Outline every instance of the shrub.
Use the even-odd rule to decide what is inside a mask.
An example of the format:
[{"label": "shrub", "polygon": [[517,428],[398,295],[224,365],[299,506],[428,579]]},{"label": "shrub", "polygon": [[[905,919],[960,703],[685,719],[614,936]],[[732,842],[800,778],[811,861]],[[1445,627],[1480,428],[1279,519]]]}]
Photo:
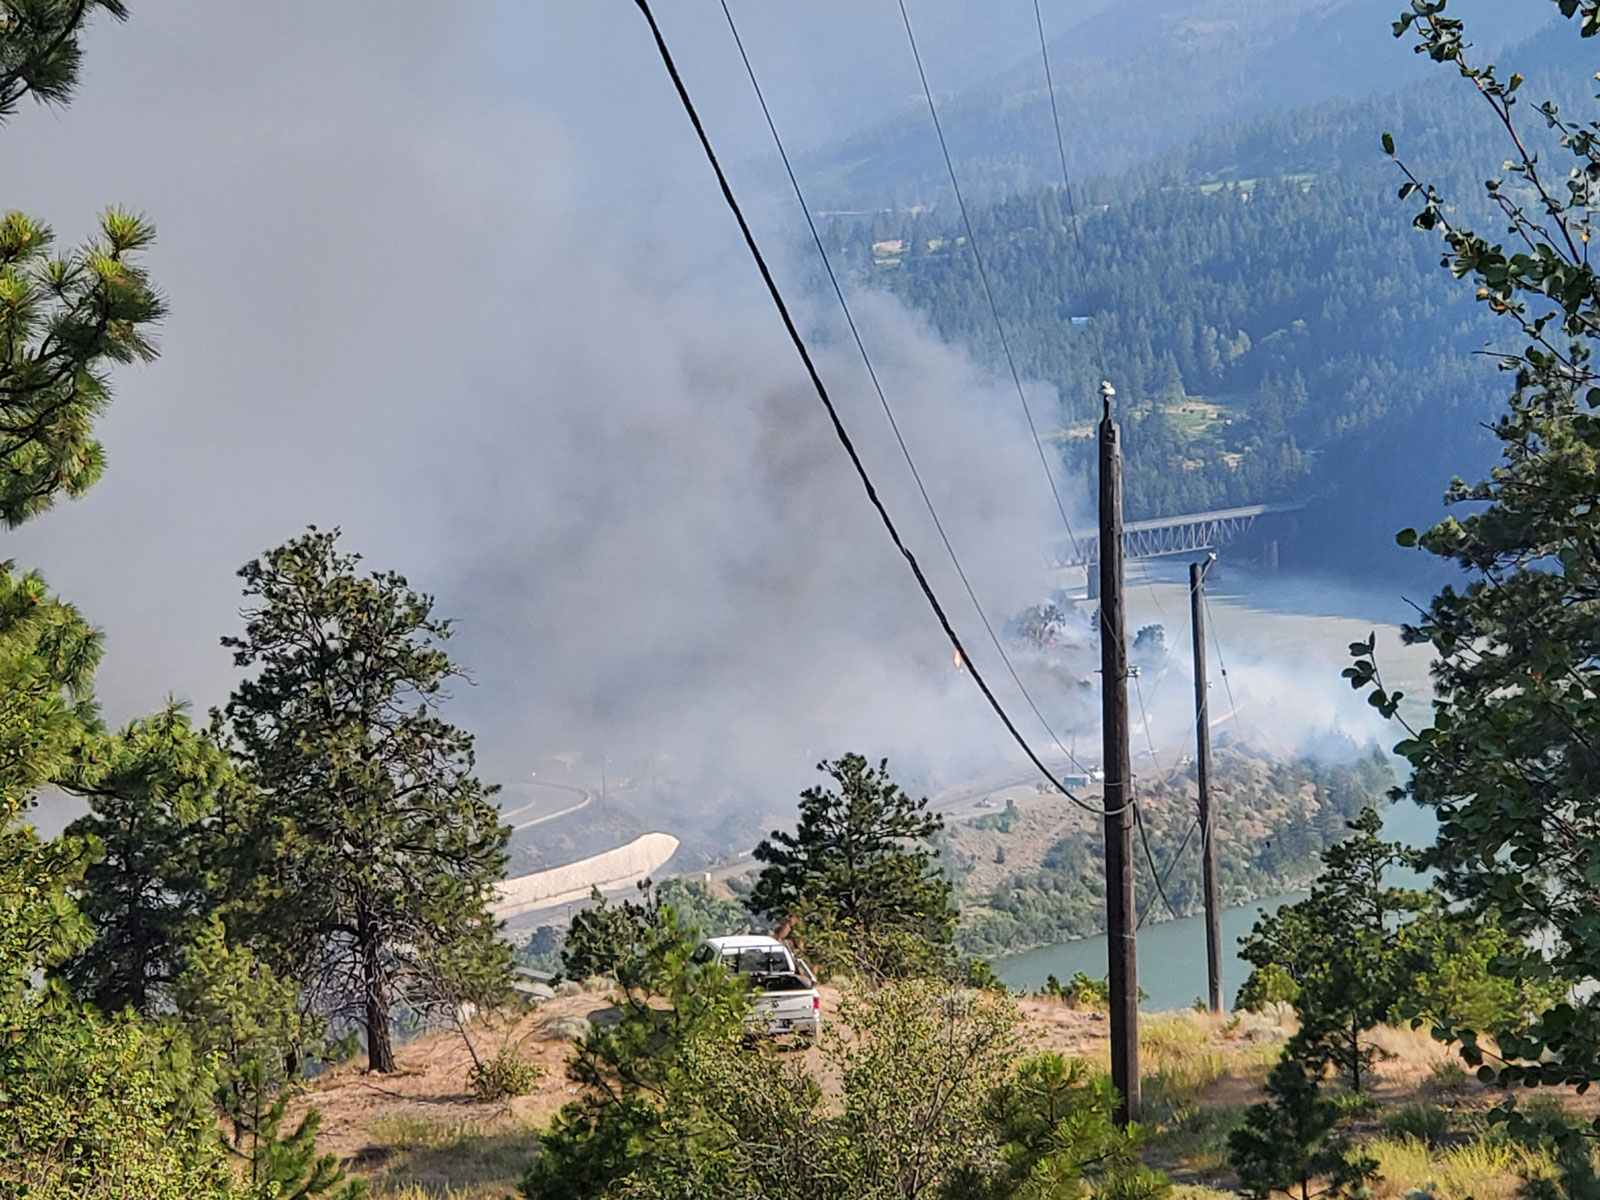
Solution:
[{"label": "shrub", "polygon": [[532,1091],[545,1072],[545,1067],[522,1057],[510,1048],[502,1048],[493,1058],[475,1063],[468,1073],[468,1084],[474,1098],[480,1102],[492,1102],[525,1095]]},{"label": "shrub", "polygon": [[1389,1114],[1382,1121],[1383,1128],[1394,1134],[1411,1137],[1430,1145],[1436,1145],[1449,1133],[1451,1126],[1451,1115],[1446,1111],[1434,1105],[1409,1105]]},{"label": "shrub", "polygon": [[1109,1009],[1109,986],[1107,981],[1094,979],[1079,971],[1064,986],[1053,974],[1047,977],[1046,986],[1040,990],[1039,995],[1061,999],[1071,1007],[1077,1010],[1103,1012]]},{"label": "shrub", "polygon": [[1468,1078],[1465,1068],[1459,1060],[1452,1058],[1437,1061],[1430,1070],[1430,1086],[1435,1090],[1441,1092],[1455,1092],[1465,1087]]},{"label": "shrub", "polygon": [[1009,992],[1009,988],[998,976],[987,961],[977,956],[967,961],[964,976],[966,985],[984,991]]},{"label": "shrub", "polygon": [[1235,1004],[1235,1010],[1259,1013],[1276,1004],[1292,1004],[1300,995],[1300,988],[1288,971],[1278,964],[1270,963],[1253,970],[1238,994]]},{"label": "shrub", "polygon": [[1363,1092],[1340,1092],[1332,1095],[1329,1100],[1343,1119],[1359,1118],[1369,1116],[1376,1112],[1380,1106],[1380,1101],[1369,1093]]}]

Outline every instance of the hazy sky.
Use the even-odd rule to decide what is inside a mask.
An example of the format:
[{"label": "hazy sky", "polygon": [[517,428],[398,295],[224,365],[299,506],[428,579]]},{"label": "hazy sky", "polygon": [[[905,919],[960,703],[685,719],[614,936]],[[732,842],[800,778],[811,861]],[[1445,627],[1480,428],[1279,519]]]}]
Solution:
[{"label": "hazy sky", "polygon": [[[971,742],[987,754],[996,744],[852,480],[722,212],[630,4],[534,5],[515,22],[491,4],[386,5],[383,22],[326,0],[247,7],[196,2],[143,4],[129,24],[97,27],[79,100],[67,111],[26,110],[3,135],[13,183],[5,202],[48,216],[64,239],[80,236],[107,201],[149,212],[161,232],[150,266],[172,303],[158,364],[117,373],[117,404],[102,426],[111,468],[91,495],[7,536],[9,555],[41,568],[108,633],[101,697],[116,720],[153,708],[169,691],[203,706],[223,700],[235,675],[216,638],[237,628],[237,565],[309,524],[338,525],[373,565],[401,570],[463,622],[457,650],[479,682],[458,699],[496,768],[569,746],[766,762],[866,745],[938,741],[948,756],[971,751],[934,730],[972,724]],[[890,305],[864,309],[913,441],[998,611],[1039,598],[1049,496],[1018,430],[1017,402]],[[931,549],[856,363],[823,347],[845,405],[919,548]],[[688,68],[705,21],[675,21]]]},{"label": "hazy sky", "polygon": [[[38,214],[76,241],[108,202],[149,213],[160,231],[149,265],[172,305],[157,364],[115,373],[116,403],[102,425],[110,470],[92,494],[4,537],[7,556],[39,568],[109,636],[100,689],[108,714],[124,720],[175,694],[202,707],[223,701],[236,675],[217,638],[238,628],[237,566],[311,523],[340,526],[373,566],[400,570],[462,620],[457,652],[476,677],[454,713],[481,734],[491,769],[514,776],[540,755],[568,748],[674,759],[755,786],[790,787],[817,756],[859,747],[945,768],[998,753],[1001,743],[860,496],[738,243],[632,4],[622,0],[397,2],[140,0],[129,23],[95,26],[79,100],[65,111],[26,107],[0,135],[8,166],[5,204]],[[914,448],[992,610],[999,615],[1042,597],[1041,546],[1058,528],[1013,395],[882,300],[862,310]],[[741,3],[746,34],[796,146],[824,144],[907,102],[914,83],[889,2]],[[766,145],[715,3],[672,0],[660,14],[789,282],[807,277],[782,251],[794,214],[750,164]],[[1031,4],[920,0],[913,8],[941,86],[964,87],[1029,52]],[[890,500],[947,596],[958,597],[854,358],[824,344],[821,358]],[[1109,0],[1048,4],[1052,32],[1107,6]]]}]

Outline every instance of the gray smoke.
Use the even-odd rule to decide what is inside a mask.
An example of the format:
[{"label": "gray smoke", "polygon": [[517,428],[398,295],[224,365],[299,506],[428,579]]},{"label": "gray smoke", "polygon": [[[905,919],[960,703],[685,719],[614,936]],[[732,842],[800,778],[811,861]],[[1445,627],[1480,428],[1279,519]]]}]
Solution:
[{"label": "gray smoke", "polygon": [[[101,698],[117,721],[155,707],[170,692],[203,707],[224,700],[235,674],[216,638],[238,627],[235,567],[311,523],[340,526],[373,566],[401,570],[461,621],[456,649],[476,684],[457,688],[452,714],[479,733],[488,771],[515,780],[551,753],[609,754],[704,788],[708,801],[785,808],[818,757],[853,749],[891,756],[919,776],[959,774],[1008,753],[860,491],[740,246],[627,6],[617,4],[602,65],[625,73],[587,84],[616,124],[609,144],[595,112],[569,123],[491,52],[493,6],[387,5],[381,24],[350,6],[295,2],[250,9],[193,2],[141,7],[129,25],[98,28],[80,101],[65,112],[28,111],[2,136],[13,168],[6,203],[48,215],[72,241],[106,201],[150,212],[162,231],[151,265],[173,305],[159,364],[117,374],[118,402],[103,427],[112,467],[92,494],[9,536],[8,555],[38,566],[109,635]],[[997,620],[1045,594],[1044,551],[1059,527],[1015,398],[888,301],[874,297],[860,312],[914,452],[987,607]],[[833,310],[801,308],[865,456],[967,637],[980,637]],[[763,231],[774,248],[794,243],[768,218]],[[630,189],[591,205],[599,180]],[[649,211],[642,221],[616,218],[628,203]],[[1031,397],[1049,419],[1053,394]]]},{"label": "gray smoke", "polygon": [[[149,0],[126,26],[97,26],[79,101],[66,111],[26,110],[0,134],[9,168],[3,204],[43,215],[76,242],[106,202],[147,211],[162,233],[150,265],[172,302],[159,363],[116,373],[117,402],[102,427],[111,469],[91,495],[7,536],[6,556],[38,567],[109,636],[99,688],[109,717],[124,721],[176,695],[202,708],[225,700],[236,674],[217,637],[238,628],[237,566],[311,524],[340,526],[373,566],[400,570],[461,622],[455,649],[476,683],[457,688],[451,715],[478,732],[487,773],[514,782],[555,755],[578,754],[586,781],[606,755],[626,774],[671,778],[704,810],[784,811],[818,759],[852,749],[888,756],[921,784],[968,776],[1017,757],[963,673],[866,502],[754,274],[630,3],[366,5],[311,0],[244,6],[193,0]],[[997,622],[1046,596],[1045,553],[1062,532],[1013,393],[881,296],[859,310],[905,434],[987,610]],[[713,6],[665,2],[662,15],[872,471],[978,660],[1018,719],[1027,716],[950,569],[834,309],[816,297],[788,197],[766,187],[764,133]],[[828,0],[795,26],[791,6],[742,5],[752,43],[801,145],[846,136],[913,93],[910,62],[883,63],[877,25],[894,14]],[[930,0],[916,11],[944,87],[958,87],[1030,52],[1026,23],[978,23],[975,0]],[[1022,663],[1049,717],[1062,732],[1089,715],[1069,673]],[[1107,7],[1085,0],[1051,9],[1066,24]],[[1161,721],[1182,730],[1182,688],[1173,682]],[[1029,398],[1049,426],[1055,396],[1040,388]]]}]

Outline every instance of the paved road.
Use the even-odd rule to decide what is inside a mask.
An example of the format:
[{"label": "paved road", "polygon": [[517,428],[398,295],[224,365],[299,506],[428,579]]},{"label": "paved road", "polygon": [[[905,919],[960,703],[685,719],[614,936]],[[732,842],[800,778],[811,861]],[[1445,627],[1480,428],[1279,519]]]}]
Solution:
[{"label": "paved road", "polygon": [[547,813],[518,822],[512,819],[536,807],[538,802],[529,802],[514,809],[502,811],[501,818],[511,823],[513,830],[521,830],[579,811],[585,807],[594,799],[595,793],[578,786],[553,783],[535,779],[523,786],[535,786],[564,791],[580,796],[578,802],[552,813]]},{"label": "paved road", "polygon": [[[999,809],[1002,805],[981,806],[978,801],[1013,787],[1027,787],[1045,782],[1037,769],[1029,765],[959,785],[934,794],[930,799],[930,808],[953,820],[969,820]],[[1058,762],[1045,758],[1046,765],[1059,776],[1063,773],[1076,773],[1078,768],[1064,760]],[[1083,788],[1073,788],[1074,794],[1087,798],[1099,798],[1103,793],[1102,785],[1095,783]]]}]

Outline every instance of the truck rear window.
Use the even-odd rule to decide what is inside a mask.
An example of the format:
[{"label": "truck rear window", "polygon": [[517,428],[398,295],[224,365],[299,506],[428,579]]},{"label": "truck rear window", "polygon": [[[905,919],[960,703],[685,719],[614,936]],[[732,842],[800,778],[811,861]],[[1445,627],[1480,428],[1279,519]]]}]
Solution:
[{"label": "truck rear window", "polygon": [[732,971],[739,974],[756,975],[772,974],[787,971],[792,967],[787,954],[780,950],[751,949],[739,951],[735,954],[724,955],[723,962]]}]

